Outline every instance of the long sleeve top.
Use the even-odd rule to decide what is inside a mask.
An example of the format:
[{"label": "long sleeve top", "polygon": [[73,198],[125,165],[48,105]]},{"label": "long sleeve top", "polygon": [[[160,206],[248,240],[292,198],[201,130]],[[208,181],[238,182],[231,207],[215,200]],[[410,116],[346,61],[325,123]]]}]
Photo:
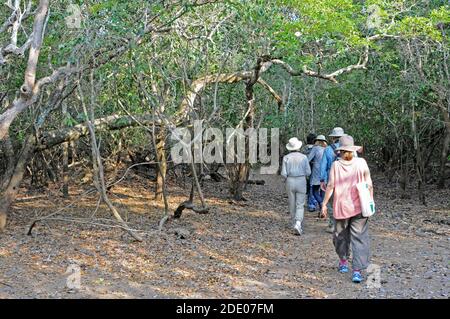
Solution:
[{"label": "long sleeve top", "polygon": [[320,172],[323,154],[326,148],[319,145],[315,145],[312,149],[307,156],[309,162],[313,161],[312,162],[312,172],[310,177],[310,181],[311,185],[320,185],[321,171]]},{"label": "long sleeve top", "polygon": [[[321,161],[320,168],[320,181],[322,181],[326,183],[328,183],[329,173],[331,166],[334,161],[336,157],[336,155],[331,145],[330,145],[325,148]],[[339,143],[334,143],[335,146],[336,144],[336,148],[339,147]]]},{"label": "long sleeve top", "polygon": [[286,178],[289,177],[298,177],[303,176],[308,177],[311,173],[311,169],[307,157],[303,154],[299,152],[291,152],[283,157],[281,175]]}]

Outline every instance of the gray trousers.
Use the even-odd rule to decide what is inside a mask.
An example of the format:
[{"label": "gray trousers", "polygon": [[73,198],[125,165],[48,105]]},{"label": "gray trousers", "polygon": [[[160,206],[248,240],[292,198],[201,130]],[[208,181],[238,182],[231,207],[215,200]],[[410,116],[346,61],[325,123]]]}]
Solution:
[{"label": "gray trousers", "polygon": [[304,214],[304,207],[306,196],[306,178],[303,176],[299,177],[288,177],[286,180],[286,189],[288,196],[289,205],[289,209],[291,217],[291,221],[294,226],[297,221],[303,222]]},{"label": "gray trousers", "polygon": [[360,214],[349,219],[335,220],[335,230],[333,236],[333,242],[336,252],[340,259],[348,259],[350,252],[350,244],[352,251],[352,265],[353,269],[365,269],[369,266],[370,244],[370,240],[368,230],[368,218],[365,218]]}]

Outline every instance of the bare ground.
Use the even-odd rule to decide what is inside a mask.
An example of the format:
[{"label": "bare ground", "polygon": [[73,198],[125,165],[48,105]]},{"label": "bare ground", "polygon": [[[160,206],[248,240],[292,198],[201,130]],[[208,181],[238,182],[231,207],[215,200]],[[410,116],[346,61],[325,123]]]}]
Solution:
[{"label": "bare ground", "polygon": [[[80,195],[87,187],[82,185],[72,186],[70,200],[62,200],[59,190],[54,189],[45,194],[22,192],[11,216],[9,227],[0,237],[0,298],[449,298],[448,276],[450,236],[450,189],[439,190],[432,186],[428,187],[427,206],[420,205],[411,189],[411,199],[400,199],[398,189],[388,185],[380,178],[375,182],[377,211],[370,224],[372,243],[372,264],[380,270],[381,288],[371,287],[365,282],[359,285],[351,283],[349,275],[336,273],[337,258],[332,247],[331,235],[325,232],[326,222],[317,218],[317,213],[306,213],[304,237],[295,236],[288,226],[287,201],[280,176],[256,176],[266,180],[266,185],[249,185],[245,196],[249,200],[238,204],[228,202],[227,182],[206,181],[204,187],[207,203],[212,207],[211,214],[202,215],[186,211],[180,219],[168,222],[162,232],[157,231],[157,225],[162,216],[162,206],[153,201],[152,186],[146,179],[131,174],[123,183],[113,188],[110,195],[132,228],[143,230],[144,242],[135,242],[120,229],[90,224],[112,225],[109,213],[103,205],[97,208],[97,195]],[[171,182],[169,189],[171,212],[188,196],[189,184]],[[81,268],[81,289],[69,289],[71,274],[67,270],[70,265]],[[31,236],[26,235],[30,222],[38,217],[56,213],[54,217],[68,220],[49,220],[37,223]]]}]

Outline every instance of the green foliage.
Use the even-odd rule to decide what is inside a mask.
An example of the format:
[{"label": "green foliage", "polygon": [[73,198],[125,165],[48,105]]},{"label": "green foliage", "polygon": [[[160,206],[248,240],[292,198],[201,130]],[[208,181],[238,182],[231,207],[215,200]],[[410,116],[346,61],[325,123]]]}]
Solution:
[{"label": "green foliage", "polygon": [[71,127],[76,125],[79,124],[74,118],[69,115],[70,116],[68,116],[64,119],[63,124],[68,127]]},{"label": "green foliage", "polygon": [[395,31],[396,31],[406,37],[410,38],[420,36],[425,36],[429,37],[434,40],[438,41],[442,41],[442,35],[435,25],[432,20],[424,17],[406,17],[396,26]]},{"label": "green foliage", "polygon": [[446,5],[441,7],[437,9],[433,9],[430,14],[430,18],[432,23],[434,24],[443,23],[441,24],[446,24],[450,23],[450,6]]},{"label": "green foliage", "polygon": [[[336,85],[320,79],[301,77],[290,78],[282,68],[274,66],[262,76],[285,100],[286,112],[279,112],[272,96],[257,84],[255,88],[256,121],[262,120],[262,127],[280,127],[284,135],[294,134],[304,138],[310,131],[325,134],[334,126],[342,126],[360,141],[380,150],[396,133],[406,142],[412,138],[411,119],[413,114],[423,134],[419,140],[423,143],[430,134],[442,128],[441,114],[423,100],[434,103],[441,98],[434,88],[438,84],[448,88],[441,59],[448,53],[448,25],[450,21],[449,7],[447,1],[431,1],[426,5],[408,0],[370,0],[364,1],[342,0],[228,0],[197,7],[198,1],[122,1],[118,0],[70,1],[52,1],[51,13],[39,60],[38,78],[48,75],[61,65],[83,63],[110,55],[117,47],[141,34],[146,20],[153,16],[152,25],[172,27],[169,31],[145,37],[139,45],[133,44],[122,54],[94,71],[95,88],[93,100],[96,118],[116,114],[126,114],[123,109],[132,114],[142,114],[159,110],[170,119],[177,111],[193,80],[206,75],[251,70],[259,56],[268,55],[281,58],[298,71],[304,66],[325,73],[356,63],[370,36],[384,34],[400,37],[371,43],[368,70],[359,70],[339,77],[340,84]],[[212,86],[203,91],[195,106],[196,116],[208,119],[216,108],[210,124],[222,127],[234,127],[241,121],[246,109],[243,83]],[[0,93],[8,92],[7,101],[12,102],[22,84],[27,59],[15,56],[8,65],[0,66]],[[52,113],[43,130],[72,125],[86,121],[75,89],[66,99],[70,116],[63,115],[60,109]],[[41,109],[36,107],[14,122],[11,132],[15,140],[23,141],[25,131]],[[79,4],[83,14],[82,29],[66,28],[67,7],[71,3]],[[408,53],[408,45],[416,47],[424,58],[426,81],[420,79]],[[141,128],[126,130],[128,146],[148,145],[148,137]],[[91,89],[87,71],[81,78],[71,80],[80,82],[89,104]],[[43,94],[40,107],[45,108],[54,89],[54,84]],[[0,34],[0,44],[8,42],[10,33]],[[32,24],[31,18],[23,25],[29,35]],[[0,23],[9,16],[3,9],[0,13]],[[175,24],[171,22],[184,9]]]}]

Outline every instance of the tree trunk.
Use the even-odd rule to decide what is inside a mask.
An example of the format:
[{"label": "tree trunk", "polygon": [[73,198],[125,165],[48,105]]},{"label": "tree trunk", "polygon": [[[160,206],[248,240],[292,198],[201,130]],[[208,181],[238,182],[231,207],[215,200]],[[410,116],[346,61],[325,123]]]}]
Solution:
[{"label": "tree trunk", "polygon": [[442,188],[445,187],[446,174],[445,173],[446,168],[446,164],[448,160],[448,156],[450,148],[450,117],[449,113],[445,110],[442,111],[443,115],[446,129],[442,148],[440,165],[439,174],[438,186]]},{"label": "tree trunk", "polygon": [[14,149],[8,133],[3,142],[3,147],[5,155],[6,155],[7,163],[4,175],[1,181],[0,190],[1,191],[5,190],[7,187],[9,182],[9,178],[10,178],[13,172],[15,166]]},{"label": "tree trunk", "polygon": [[[64,142],[62,146],[63,148],[63,173],[62,171],[63,179],[63,186],[62,191],[64,199],[69,197],[68,181],[69,179],[68,174],[68,170],[69,142]],[[67,107],[67,103],[63,103],[62,106],[62,113],[65,119],[68,117]]]},{"label": "tree trunk", "polygon": [[64,198],[68,198],[69,196],[68,179],[69,181],[68,170],[68,152],[69,144],[70,143],[67,142],[63,143],[63,189],[62,187],[63,196]]},{"label": "tree trunk", "polygon": [[248,162],[243,164],[239,164],[238,177],[238,185],[236,191],[234,195],[234,199],[239,201],[243,199],[243,194],[244,188],[248,174],[249,166]]},{"label": "tree trunk", "polygon": [[138,241],[142,241],[142,238],[132,230],[128,228],[126,223],[107,195],[107,190],[104,173],[104,169],[100,152],[97,141],[93,123],[94,119],[93,105],[95,100],[93,72],[90,73],[91,86],[91,97],[89,115],[84,101],[83,92],[80,86],[78,87],[79,91],[79,95],[84,113],[87,119],[86,123],[88,127],[90,137],[92,158],[94,174],[94,184],[103,202],[107,205],[111,212],[118,222],[132,237]]},{"label": "tree trunk", "polygon": [[[245,157],[245,163],[237,164],[237,168],[231,170],[232,174],[231,173],[230,180],[231,184],[230,191],[231,195],[234,200],[239,201],[243,200],[243,194],[244,186],[249,175],[249,171],[250,167],[248,158],[249,148],[249,140],[246,136],[245,149],[246,154]],[[249,128],[253,128],[254,124],[254,115],[255,111],[254,98],[253,83],[249,82],[246,86],[245,93],[248,107],[247,110],[247,115],[245,119],[244,130]]]},{"label": "tree trunk", "polygon": [[417,185],[418,189],[418,193],[420,202],[424,205],[426,205],[426,199],[424,191],[424,170],[425,170],[424,166],[424,162],[422,159],[422,155],[420,149],[416,149],[416,172],[418,180],[418,184]]},{"label": "tree trunk", "polygon": [[163,201],[163,192],[164,182],[166,178],[167,165],[166,161],[165,146],[165,131],[162,126],[157,135],[156,140],[156,159],[159,163],[158,167],[158,171],[156,183],[155,200],[159,201]]},{"label": "tree trunk", "polygon": [[419,198],[423,205],[426,205],[425,199],[425,195],[423,190],[424,178],[424,163],[422,157],[421,146],[419,143],[419,136],[417,130],[416,116],[415,107],[413,103],[412,114],[412,130],[414,141],[413,146],[414,144],[415,158],[415,165],[417,181],[417,187]]},{"label": "tree trunk", "polygon": [[23,148],[21,154],[20,154],[15,167],[12,173],[8,179],[9,180],[8,185],[0,201],[0,231],[4,230],[6,226],[7,218],[11,205],[14,201],[16,197],[19,190],[19,187],[23,179],[26,164],[28,160],[30,155],[34,149],[35,141],[34,137],[31,134],[26,140]]},{"label": "tree trunk", "polygon": [[404,143],[402,143],[400,147],[401,151],[400,152],[400,168],[401,174],[400,179],[399,181],[402,192],[401,193],[401,198],[409,198],[408,193],[407,195],[408,176],[409,178],[408,171],[408,167],[407,156],[406,156]]},{"label": "tree trunk", "polygon": [[70,141],[69,143],[71,151],[71,162],[70,166],[71,166],[75,165],[77,158],[76,146],[75,141]]},{"label": "tree trunk", "polygon": [[29,52],[28,61],[24,76],[24,82],[20,89],[20,95],[13,103],[12,107],[0,114],[0,140],[4,140],[9,132],[9,127],[16,117],[34,103],[38,95],[39,88],[36,84],[36,72],[40,51],[44,37],[45,28],[44,27],[49,5],[49,0],[40,0],[35,16],[33,27],[31,46]]}]

